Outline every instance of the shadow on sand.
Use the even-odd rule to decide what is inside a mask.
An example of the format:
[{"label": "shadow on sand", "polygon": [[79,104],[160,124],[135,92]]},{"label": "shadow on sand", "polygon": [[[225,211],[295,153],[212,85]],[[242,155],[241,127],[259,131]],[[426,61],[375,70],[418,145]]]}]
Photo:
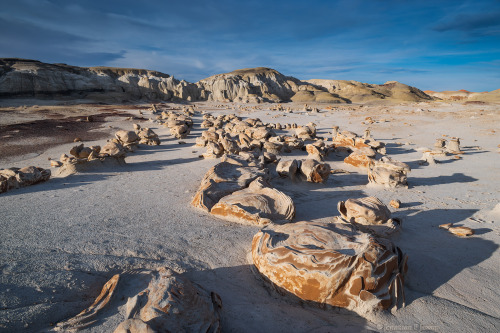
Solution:
[{"label": "shadow on sand", "polygon": [[[395,239],[395,243],[410,257],[408,263],[409,269],[405,287],[411,291],[406,297],[407,304],[424,295],[431,295],[441,286],[448,282],[459,273],[482,262],[490,257],[497,250],[498,245],[491,241],[474,236],[463,238],[455,236],[443,229],[437,228],[442,223],[453,223],[457,226],[478,211],[474,209],[437,209],[422,211],[413,209],[405,212],[405,216],[401,234]],[[480,228],[475,230],[477,235],[482,235],[492,230],[487,228]]]}]

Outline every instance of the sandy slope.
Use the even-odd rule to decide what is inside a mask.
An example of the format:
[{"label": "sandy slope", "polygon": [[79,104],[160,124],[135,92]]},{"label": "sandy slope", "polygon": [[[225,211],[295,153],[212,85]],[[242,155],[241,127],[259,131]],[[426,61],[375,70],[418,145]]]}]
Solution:
[{"label": "sandy slope", "polygon": [[[304,124],[313,120],[318,126],[319,134],[330,138],[329,131],[332,125],[360,133],[367,127],[361,123],[368,115],[377,120],[389,120],[370,125],[373,137],[387,143],[389,155],[410,165],[413,169],[409,177],[410,188],[392,190],[367,187],[366,173],[343,163],[340,157],[330,156],[331,167],[349,170],[353,173],[332,175],[326,184],[298,184],[282,179],[273,180],[276,187],[292,196],[297,206],[297,220],[329,220],[336,214],[337,201],[376,194],[385,204],[397,197],[404,205],[393,214],[404,219],[402,233],[393,239],[409,256],[409,277],[405,286],[407,307],[394,313],[379,313],[364,318],[344,310],[319,308],[280,296],[271,291],[253,274],[247,257],[252,238],[259,228],[221,221],[191,207],[189,203],[203,175],[218,160],[204,160],[197,157],[205,150],[194,146],[195,137],[200,134],[200,116],[196,117],[195,129],[182,146],[169,136],[167,129],[151,126],[161,137],[163,145],[143,148],[127,158],[127,167],[52,179],[47,183],[0,194],[0,226],[2,233],[0,244],[0,331],[46,331],[52,324],[76,314],[93,302],[103,284],[115,273],[130,269],[168,266],[184,274],[205,288],[220,293],[223,302],[222,319],[223,332],[303,332],[416,331],[428,329],[439,332],[494,332],[500,330],[500,253],[500,212],[491,213],[499,201],[499,105],[473,105],[421,103],[391,106],[343,106],[336,110],[308,116],[298,112],[285,115],[274,111],[238,112],[242,116],[260,117],[264,121]],[[420,147],[432,147],[435,139],[443,135],[460,136],[465,153],[462,159],[445,158],[436,166],[421,166],[416,162],[421,156]],[[50,148],[38,156],[25,159],[0,159],[0,167],[35,165],[48,168],[48,157],[56,158],[71,149],[72,143]],[[111,332],[122,319],[122,314],[110,309],[86,332]],[[476,235],[466,239],[458,238],[436,227],[448,221],[476,229]],[[110,125],[131,130],[132,122],[113,117]],[[232,111],[215,108],[212,103],[199,103],[200,108],[218,114]],[[103,139],[85,144],[104,144]],[[130,108],[129,113],[138,114],[138,110]]]}]

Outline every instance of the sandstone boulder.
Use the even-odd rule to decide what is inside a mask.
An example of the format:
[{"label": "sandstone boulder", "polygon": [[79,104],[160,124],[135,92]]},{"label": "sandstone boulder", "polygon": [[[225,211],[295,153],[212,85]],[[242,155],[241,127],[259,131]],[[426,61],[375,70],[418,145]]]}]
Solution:
[{"label": "sandstone boulder", "polygon": [[271,225],[263,229],[254,236],[252,244],[252,260],[259,272],[279,290],[290,293],[301,299],[324,305],[329,305],[346,308],[362,314],[370,311],[404,306],[404,276],[407,270],[407,257],[402,254],[401,250],[385,239],[378,240],[369,234],[361,232],[353,227],[346,224],[319,222],[300,222],[281,225]]},{"label": "sandstone boulder", "polygon": [[368,179],[370,184],[379,184],[389,188],[402,187],[407,187],[407,174],[411,171],[410,167],[406,164],[392,159],[388,157],[382,157],[381,160],[377,161],[369,167],[368,174]]},{"label": "sandstone boulder", "polygon": [[297,172],[299,169],[299,162],[296,160],[284,160],[286,161],[281,160],[278,164],[277,163],[276,170],[280,177],[288,177],[294,180]]},{"label": "sandstone boulder", "polygon": [[341,217],[345,222],[353,224],[355,227],[364,232],[372,233],[378,236],[387,237],[401,229],[401,220],[395,218],[391,218],[391,213],[387,206],[382,203],[377,197],[366,197],[365,198],[355,199],[349,199],[346,201],[340,201],[338,204],[338,210],[341,215]]},{"label": "sandstone boulder", "polygon": [[242,190],[236,191],[231,194],[220,199],[218,203],[213,206],[210,213],[219,217],[230,221],[248,223],[260,225],[265,225],[272,222],[277,223],[291,221],[295,215],[295,207],[291,198],[282,192],[271,187],[261,176],[250,183],[248,187]]},{"label": "sandstone boulder", "polygon": [[201,182],[200,186],[191,203],[195,207],[200,208],[209,212],[215,204],[219,202],[220,199],[234,192],[245,188],[258,177],[265,177],[267,172],[259,167],[253,166],[244,166],[233,164],[228,161],[218,163],[205,174]]},{"label": "sandstone boulder", "polygon": [[331,169],[329,163],[321,163],[316,160],[312,159],[306,159],[301,162],[300,166],[300,170],[301,174],[305,177],[308,182],[321,183],[326,182],[329,177]]},{"label": "sandstone boulder", "polygon": [[97,321],[106,319],[101,314],[108,309],[117,311],[128,295],[135,295],[128,298],[123,310],[124,321],[115,329],[114,333],[137,332],[204,332],[216,333],[220,331],[220,315],[221,301],[219,296],[212,291],[211,295],[187,279],[167,268],[161,268],[157,271],[141,270],[115,275],[105,284],[100,294],[92,305],[71,319],[58,323],[55,328],[56,331],[75,331],[86,327]]}]

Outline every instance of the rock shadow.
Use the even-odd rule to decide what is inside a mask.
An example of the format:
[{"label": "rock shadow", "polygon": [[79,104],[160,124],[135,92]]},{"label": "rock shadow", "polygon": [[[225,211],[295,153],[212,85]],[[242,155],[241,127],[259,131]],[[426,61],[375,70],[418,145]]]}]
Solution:
[{"label": "rock shadow", "polygon": [[357,314],[345,309],[328,306],[321,306],[316,303],[302,300],[288,292],[276,289],[269,283],[262,278],[252,264],[232,267],[225,267],[207,270],[190,270],[183,274],[208,291],[213,291],[220,295],[222,300],[221,323],[222,332],[312,332],[320,329],[324,332],[370,332],[368,321]]},{"label": "rock shadow", "polygon": [[477,265],[487,259],[500,247],[491,241],[476,236],[492,231],[484,227],[477,230],[475,235],[464,238],[458,237],[443,229],[437,228],[442,223],[453,223],[459,226],[465,220],[476,213],[477,209],[437,209],[421,211],[414,209],[415,214],[405,216],[403,226],[403,230],[394,241],[409,257],[408,265],[409,269],[405,285],[408,291],[406,299],[407,305],[424,295],[431,295],[441,286],[448,282],[459,273],[468,268]]},{"label": "rock shadow", "polygon": [[478,181],[478,179],[470,176],[468,176],[462,173],[453,173],[455,174],[441,176],[422,178],[424,177],[412,178],[411,179],[410,183],[410,187],[425,186],[429,186],[446,184],[459,183],[466,183]]}]

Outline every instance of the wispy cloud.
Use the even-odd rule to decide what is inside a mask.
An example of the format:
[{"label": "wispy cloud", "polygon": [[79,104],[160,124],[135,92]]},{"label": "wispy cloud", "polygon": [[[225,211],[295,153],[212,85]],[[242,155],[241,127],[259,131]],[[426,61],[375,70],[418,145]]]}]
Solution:
[{"label": "wispy cloud", "polygon": [[0,14],[0,57],[20,57],[85,66],[100,65],[154,69],[194,82],[211,75],[247,67],[267,66],[301,79],[315,78],[356,80],[364,82],[383,82],[393,79],[407,83],[453,84],[463,79],[463,87],[471,90],[487,81],[492,87],[500,85],[500,81],[492,75],[485,81],[484,76],[473,79],[474,71],[463,66],[470,66],[478,71],[498,69],[494,62],[498,57],[500,22],[500,2],[489,0],[462,0],[458,6],[455,0],[432,1],[368,0],[305,1],[293,0],[260,1],[206,0],[139,1],[133,0],[93,0],[79,1],[57,0],[18,0],[3,2]]}]

